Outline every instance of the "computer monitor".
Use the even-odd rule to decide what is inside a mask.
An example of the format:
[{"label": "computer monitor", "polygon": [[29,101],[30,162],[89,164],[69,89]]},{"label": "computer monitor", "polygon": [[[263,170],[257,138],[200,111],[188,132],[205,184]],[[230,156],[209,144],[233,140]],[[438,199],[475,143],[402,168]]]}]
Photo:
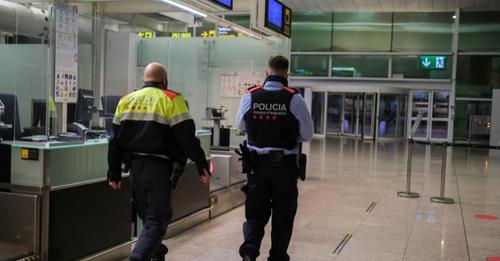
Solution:
[{"label": "computer monitor", "polygon": [[0,138],[4,140],[13,140],[17,138],[21,137],[21,129],[19,113],[17,97],[12,94],[0,94],[0,99],[4,106],[4,114],[2,115],[1,122],[3,122],[5,126],[10,125],[9,127],[0,127]]},{"label": "computer monitor", "polygon": [[118,104],[121,98],[120,96],[102,96],[101,99],[102,104],[103,108],[102,117],[106,118],[111,117],[109,118],[113,118]]},{"label": "computer monitor", "polygon": [[103,110],[101,116],[104,119],[105,123],[105,127],[108,134],[111,135],[113,134],[113,130],[112,123],[115,112],[118,104],[121,98],[120,96],[102,96],[101,99]]},{"label": "computer monitor", "polygon": [[43,99],[33,99],[32,102],[32,116],[31,127],[45,127],[46,125],[46,103],[47,101]]},{"label": "computer monitor", "polygon": [[97,111],[94,105],[94,98],[92,90],[83,89],[79,89],[78,92],[77,104],[68,104],[67,117],[67,123],[77,122],[82,124],[89,128],[92,119],[93,113]]}]

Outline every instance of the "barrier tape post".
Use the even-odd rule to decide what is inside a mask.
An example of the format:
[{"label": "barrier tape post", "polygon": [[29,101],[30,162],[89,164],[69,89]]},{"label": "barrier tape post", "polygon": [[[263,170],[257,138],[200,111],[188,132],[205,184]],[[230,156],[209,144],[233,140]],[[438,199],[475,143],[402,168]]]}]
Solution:
[{"label": "barrier tape post", "polygon": [[420,196],[419,194],[415,192],[411,192],[411,182],[412,156],[414,140],[410,138],[408,143],[408,147],[407,168],[407,176],[406,187],[406,191],[401,191],[396,194],[400,197],[409,198],[419,198]]},{"label": "barrier tape post", "polygon": [[436,197],[431,197],[431,202],[437,203],[448,204],[452,204],[454,203],[454,199],[445,197],[444,195],[445,193],[446,173],[447,156],[448,144],[447,142],[443,142],[443,153],[442,160],[441,177],[440,196]]}]

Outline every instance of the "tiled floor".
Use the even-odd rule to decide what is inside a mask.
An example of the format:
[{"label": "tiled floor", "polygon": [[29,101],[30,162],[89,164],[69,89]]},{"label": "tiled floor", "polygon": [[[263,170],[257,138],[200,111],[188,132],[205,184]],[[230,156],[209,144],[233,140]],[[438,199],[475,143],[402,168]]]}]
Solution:
[{"label": "tiled floor", "polygon": [[[487,214],[500,216],[500,151],[491,151],[479,149],[449,148],[446,183],[446,195],[456,200],[457,204],[447,205],[431,203],[429,197],[439,195],[442,147],[414,145],[412,190],[421,194],[420,199],[408,199],[396,197],[396,192],[404,189],[406,177],[406,146],[401,143],[374,143],[344,138],[315,139],[312,144],[308,175],[308,181],[300,183],[299,210],[296,218],[294,234],[289,250],[292,260],[316,260],[357,261],[361,260],[400,261],[460,261],[464,260],[483,261],[492,256],[500,256],[500,220],[478,220],[475,214]],[[238,248],[242,241],[241,227],[245,217],[241,207],[166,241],[170,249],[167,260],[239,260]],[[269,233],[266,233],[259,260],[265,260],[270,246]],[[339,255],[332,253],[347,233],[353,235]],[[373,202],[377,202],[371,212],[366,210]]]}]

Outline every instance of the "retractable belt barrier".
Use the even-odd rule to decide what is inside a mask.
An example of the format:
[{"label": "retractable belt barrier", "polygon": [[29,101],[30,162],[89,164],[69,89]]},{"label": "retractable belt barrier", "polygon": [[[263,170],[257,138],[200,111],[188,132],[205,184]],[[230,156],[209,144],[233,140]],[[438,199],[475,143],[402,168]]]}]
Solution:
[{"label": "retractable belt barrier", "polygon": [[406,191],[401,191],[396,194],[400,197],[411,198],[418,198],[421,196],[415,192],[411,192],[411,180],[412,158],[413,144],[418,143],[418,144],[431,145],[431,146],[440,144],[443,146],[442,163],[441,172],[441,176],[440,195],[435,197],[431,197],[431,201],[435,203],[449,204],[453,204],[454,200],[451,198],[444,197],[445,191],[446,174],[447,154],[449,144],[448,142],[436,143],[420,141],[416,141],[412,139],[409,139],[408,147],[407,170],[407,174]]}]

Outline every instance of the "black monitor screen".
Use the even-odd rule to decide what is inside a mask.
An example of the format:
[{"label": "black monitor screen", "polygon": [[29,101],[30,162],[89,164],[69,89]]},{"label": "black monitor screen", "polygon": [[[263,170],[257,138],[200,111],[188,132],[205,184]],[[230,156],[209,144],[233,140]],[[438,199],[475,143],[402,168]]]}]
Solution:
[{"label": "black monitor screen", "polygon": [[103,116],[106,117],[113,117],[115,113],[116,109],[117,106],[121,98],[120,96],[102,96],[101,99],[102,104],[103,108]]},{"label": "black monitor screen", "polygon": [[68,114],[67,121],[68,123],[77,122],[81,123],[88,127],[92,118],[93,114],[95,110],[94,105],[94,98],[92,90],[82,89],[78,89],[78,95],[77,104],[68,104]]},{"label": "black monitor screen", "polygon": [[210,1],[215,3],[221,6],[231,10],[233,9],[233,0],[210,0]]},{"label": "black monitor screen", "polygon": [[32,102],[32,122],[31,127],[43,127],[45,126],[46,118],[46,100],[40,99],[33,99]]}]

